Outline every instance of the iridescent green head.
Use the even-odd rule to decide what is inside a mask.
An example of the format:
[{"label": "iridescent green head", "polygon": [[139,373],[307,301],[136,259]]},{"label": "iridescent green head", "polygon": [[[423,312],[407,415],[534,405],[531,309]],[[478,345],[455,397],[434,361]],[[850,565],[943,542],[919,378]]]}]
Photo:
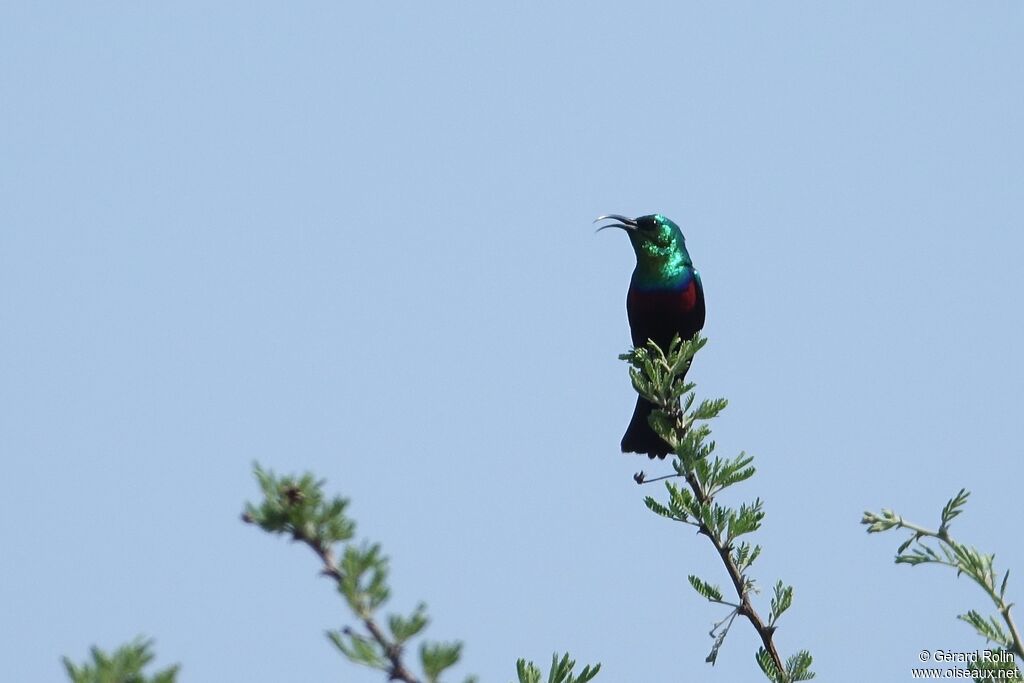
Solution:
[{"label": "iridescent green head", "polygon": [[679,227],[671,220],[660,214],[645,215],[634,219],[614,214],[600,216],[597,221],[610,219],[616,221],[602,226],[597,230],[608,228],[620,228],[627,232],[637,258],[637,265],[634,274],[634,282],[638,284],[663,284],[679,282],[693,275],[693,265],[685,246],[685,239]]}]

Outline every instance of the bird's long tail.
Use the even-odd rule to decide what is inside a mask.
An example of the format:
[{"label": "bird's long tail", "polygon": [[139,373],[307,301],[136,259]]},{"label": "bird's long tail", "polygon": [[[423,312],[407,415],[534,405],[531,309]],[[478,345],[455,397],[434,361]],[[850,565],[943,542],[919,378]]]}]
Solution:
[{"label": "bird's long tail", "polygon": [[625,453],[634,453],[645,454],[652,459],[656,457],[663,458],[671,452],[670,446],[654,432],[648,421],[648,417],[654,409],[654,405],[645,398],[638,396],[634,411],[629,425],[621,441],[621,450]]}]

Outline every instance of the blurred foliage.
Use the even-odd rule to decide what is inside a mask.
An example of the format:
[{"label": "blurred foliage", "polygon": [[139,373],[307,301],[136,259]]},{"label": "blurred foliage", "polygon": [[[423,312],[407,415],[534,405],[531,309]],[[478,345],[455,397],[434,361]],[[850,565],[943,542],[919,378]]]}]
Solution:
[{"label": "blurred foliage", "polygon": [[[442,676],[459,662],[463,643],[421,640],[418,649],[421,677],[412,673],[405,662],[406,646],[414,639],[421,638],[430,621],[425,604],[421,603],[408,615],[390,613],[381,618],[379,612],[390,598],[389,563],[379,544],[366,542],[354,543],[356,524],[347,514],[349,500],[339,497],[328,497],[324,492],[324,482],[307,473],[300,476],[279,476],[256,465],[253,469],[264,497],[258,504],[246,503],[243,519],[273,534],[284,535],[311,548],[323,563],[322,573],[334,580],[358,624],[327,632],[328,639],[351,662],[382,671],[389,680],[441,683]],[[566,656],[553,662],[549,677],[551,683],[584,683],[596,675],[601,666],[586,667],[577,679],[571,676],[574,663]],[[534,664],[519,660],[519,679],[539,673]],[[466,677],[465,683],[475,683],[476,677]]]},{"label": "blurred foliage", "polygon": [[180,665],[174,665],[149,676],[143,674],[143,669],[156,657],[151,651],[152,641],[139,638],[134,641],[120,647],[110,655],[94,646],[90,649],[91,661],[78,666],[65,656],[62,661],[72,683],[175,683]]}]

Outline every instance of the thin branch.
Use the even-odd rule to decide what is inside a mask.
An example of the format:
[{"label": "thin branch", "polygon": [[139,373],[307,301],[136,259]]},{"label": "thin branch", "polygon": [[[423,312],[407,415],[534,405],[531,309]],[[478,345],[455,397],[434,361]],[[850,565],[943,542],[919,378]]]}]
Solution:
[{"label": "thin branch", "polygon": [[[773,635],[776,629],[763,621],[751,602],[747,583],[742,573],[732,558],[732,546],[723,542],[721,538],[702,522],[698,524],[698,533],[705,535],[709,539],[721,558],[740,601],[736,612],[747,618],[757,633],[765,650],[771,658],[781,676],[786,677],[787,671],[784,663],[773,641]],[[684,476],[698,504],[711,508],[714,496],[707,493],[705,488],[692,468]],[[689,426],[684,421],[685,417],[680,406],[676,405],[669,412],[684,435]]]},{"label": "thin branch", "polygon": [[1012,638],[1014,642],[1014,651],[1018,657],[1024,658],[1024,642],[1022,642],[1021,636],[1013,619],[1009,612],[1014,604],[1008,604],[999,610],[1003,616],[1005,622],[1011,633]]},{"label": "thin branch", "polygon": [[[992,600],[1011,634],[1013,642],[1013,650],[1018,657],[1024,658],[1024,642],[1010,613],[1013,604],[1004,601],[990,581],[972,571],[964,571],[964,567],[956,563],[936,557],[928,560],[930,563],[948,566],[966,574],[977,584],[982,587]],[[914,532],[914,541],[920,543],[921,539],[926,537],[935,538],[941,544],[956,554],[957,549],[964,546],[949,535],[948,531],[944,524],[937,532],[907,521],[901,516],[896,516],[896,528],[903,528]]]},{"label": "thin branch", "polygon": [[[748,587],[742,573],[736,565],[731,555],[732,547],[724,544],[706,525],[700,523],[698,531],[709,539],[720,556],[740,600],[740,604],[737,608],[738,613],[747,618],[757,633],[765,650],[769,653],[779,673],[786,676],[786,668],[773,640],[773,635],[776,629],[763,621],[750,600]],[[688,475],[687,480],[698,502],[704,505],[711,506],[713,498],[705,495],[695,477],[692,481]]]},{"label": "thin branch", "polygon": [[[739,613],[748,620],[759,636],[763,647],[770,657],[778,673],[777,680],[782,681],[788,678],[787,669],[773,641],[775,627],[764,622],[750,601],[750,586],[732,556],[733,547],[699,517],[694,524],[700,533],[709,539],[722,560],[739,600],[732,617]],[[639,484],[682,475],[692,492],[696,503],[705,509],[712,509],[714,492],[708,488],[691,465],[685,464],[676,445],[676,454],[680,461],[675,475],[669,475],[648,480],[641,471],[633,479]],[[673,392],[669,391],[662,395],[649,397],[671,420],[677,444],[682,444],[694,421],[688,417],[678,399],[673,397]],[[663,350],[659,359],[669,373],[675,373],[679,381],[683,381],[692,361],[692,356],[681,373],[669,366]],[[712,658],[717,649],[718,643],[712,652]]]},{"label": "thin branch", "polygon": [[[388,659],[390,666],[388,673],[390,681],[400,681],[404,683],[421,683],[406,667],[402,660],[402,649],[398,644],[391,642],[379,627],[370,614],[358,614],[363,624],[372,637],[381,647]],[[311,548],[320,558],[323,563],[324,567],[321,573],[340,583],[343,579],[343,574],[337,565],[332,550],[317,539],[310,539],[297,531],[296,538]]]}]

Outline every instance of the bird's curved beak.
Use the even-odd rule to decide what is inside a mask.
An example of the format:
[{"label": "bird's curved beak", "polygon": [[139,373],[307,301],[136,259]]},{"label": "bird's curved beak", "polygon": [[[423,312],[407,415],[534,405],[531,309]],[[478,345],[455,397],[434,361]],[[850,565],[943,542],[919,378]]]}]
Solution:
[{"label": "bird's curved beak", "polygon": [[603,220],[612,220],[617,222],[611,223],[598,227],[595,232],[608,228],[620,228],[629,231],[636,231],[638,227],[635,219],[616,214],[608,214],[597,217],[593,222],[596,223]]}]

